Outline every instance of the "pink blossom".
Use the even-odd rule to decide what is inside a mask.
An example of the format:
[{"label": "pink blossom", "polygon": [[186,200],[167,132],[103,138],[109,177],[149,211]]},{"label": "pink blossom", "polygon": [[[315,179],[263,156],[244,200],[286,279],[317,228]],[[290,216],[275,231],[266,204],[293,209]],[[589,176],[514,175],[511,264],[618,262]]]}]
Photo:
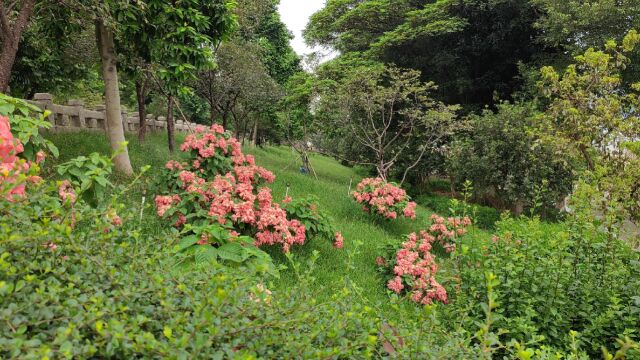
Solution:
[{"label": "pink blossom", "polygon": [[404,288],[404,286],[402,282],[402,278],[400,276],[396,276],[396,277],[388,282],[387,287],[394,292],[399,294]]},{"label": "pink blossom", "polygon": [[335,235],[335,240],[333,246],[338,249],[342,249],[344,245],[344,240],[343,236],[340,232],[336,232]]},{"label": "pink blossom", "polygon": [[415,210],[417,206],[415,202],[411,202],[409,197],[403,189],[393,184],[384,182],[381,178],[365,178],[356,186],[356,190],[352,192],[352,196],[355,200],[363,205],[363,211],[368,212],[372,210],[388,219],[396,219],[399,214],[407,218],[416,219]]},{"label": "pink blossom", "polygon": [[38,164],[42,163],[45,159],[46,157],[46,153],[43,151],[41,150],[36,153],[36,157],[35,162]]},{"label": "pink blossom", "polygon": [[63,180],[60,184],[58,189],[58,193],[61,200],[65,202],[69,201],[72,204],[76,202],[77,198],[77,196],[71,184],[68,180]]}]

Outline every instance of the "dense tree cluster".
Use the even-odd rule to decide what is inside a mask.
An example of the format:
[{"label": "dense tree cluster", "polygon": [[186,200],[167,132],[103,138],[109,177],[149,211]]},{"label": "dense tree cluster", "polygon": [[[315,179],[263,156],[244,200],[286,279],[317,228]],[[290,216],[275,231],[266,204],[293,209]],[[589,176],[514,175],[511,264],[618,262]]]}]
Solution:
[{"label": "dense tree cluster", "polygon": [[[636,90],[638,54],[633,49],[635,34],[632,29],[640,27],[640,9],[636,1],[478,0],[451,1],[329,0],[325,7],[312,16],[304,34],[308,43],[337,50],[338,57],[320,66],[315,73],[317,83],[330,83],[315,109],[316,120],[324,124],[323,147],[342,159],[378,168],[378,176],[406,179],[418,189],[433,176],[449,179],[453,194],[467,179],[475,182],[475,200],[500,208],[521,212],[540,203],[547,213],[571,193],[573,180],[598,172],[596,162],[605,162],[609,175],[629,165],[632,152],[626,144],[638,140]],[[361,68],[374,72],[397,68],[418,74],[420,81],[430,85],[430,99],[420,99],[412,94],[388,95],[389,108],[379,109],[357,103],[360,98],[351,79],[366,81]],[[450,109],[457,104],[458,111],[429,111],[441,128],[449,123],[449,131],[414,131],[404,126],[416,114],[401,107],[408,100],[420,103],[421,111],[439,101]],[[379,90],[389,92],[397,85],[393,80],[378,82]],[[410,150],[405,153],[386,144],[400,139]],[[624,154],[624,160],[613,166],[609,161],[613,154]],[[381,148],[389,160],[388,167],[379,165]],[[362,97],[366,102],[375,103],[377,98],[371,92]],[[567,67],[564,75],[560,75],[560,69]],[[395,111],[398,117],[389,121]],[[612,184],[606,194],[613,193]]]}]

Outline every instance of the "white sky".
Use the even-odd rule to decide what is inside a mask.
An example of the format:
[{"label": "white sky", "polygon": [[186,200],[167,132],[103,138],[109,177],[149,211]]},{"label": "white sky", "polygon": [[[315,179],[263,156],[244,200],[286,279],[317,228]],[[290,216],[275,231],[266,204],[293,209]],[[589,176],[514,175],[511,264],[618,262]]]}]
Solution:
[{"label": "white sky", "polygon": [[302,37],[302,32],[306,26],[311,15],[324,7],[325,0],[280,0],[279,11],[283,22],[284,22],[295,37],[292,41],[292,46],[299,55],[305,55],[311,53],[313,50],[306,45]]}]

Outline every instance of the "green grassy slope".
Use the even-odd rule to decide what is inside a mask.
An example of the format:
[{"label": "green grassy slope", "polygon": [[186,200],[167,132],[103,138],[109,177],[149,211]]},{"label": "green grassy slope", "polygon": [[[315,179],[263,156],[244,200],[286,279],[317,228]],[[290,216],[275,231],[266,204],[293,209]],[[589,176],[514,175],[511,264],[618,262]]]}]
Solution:
[{"label": "green grassy slope", "polygon": [[[303,247],[293,248],[292,253],[304,263],[316,249],[320,252],[314,275],[319,297],[331,295],[343,287],[346,274],[362,289],[363,301],[384,304],[389,302],[382,278],[376,271],[375,258],[381,254],[381,249],[387,242],[401,242],[406,234],[427,227],[431,211],[421,206],[417,207],[417,220],[400,219],[393,221],[376,220],[362,211],[360,206],[348,196],[350,180],[353,188],[366,175],[355,169],[343,166],[333,159],[318,155],[311,156],[311,162],[318,176],[300,174],[298,170],[300,164],[295,153],[284,147],[246,148],[246,152],[255,155],[257,164],[274,172],[277,177],[272,187],[275,200],[282,200],[288,185],[291,197],[318,196],[320,208],[332,216],[338,229],[345,236],[345,248],[341,250],[333,249],[331,239],[312,239]],[[143,146],[134,138],[130,138],[129,150],[134,168],[139,168],[144,165],[151,165],[150,178],[168,159],[179,157],[179,154],[170,155],[166,147],[166,140],[164,134],[151,134]],[[48,134],[49,138],[60,148],[61,156],[58,162],[95,151],[109,153],[105,135],[92,133],[75,134]],[[160,231],[167,226],[159,221],[151,209],[146,209],[140,230],[144,232]],[[297,282],[291,271],[283,271],[281,279],[270,285],[275,287],[292,286]],[[136,208],[140,208],[141,190],[137,189],[129,194],[125,202]],[[348,252],[353,250],[356,242],[363,242],[352,258],[353,272],[347,269]],[[278,249],[268,249],[278,263],[286,265],[287,261]],[[485,231],[473,229],[468,236],[486,236]],[[117,183],[125,180],[115,178]]]}]

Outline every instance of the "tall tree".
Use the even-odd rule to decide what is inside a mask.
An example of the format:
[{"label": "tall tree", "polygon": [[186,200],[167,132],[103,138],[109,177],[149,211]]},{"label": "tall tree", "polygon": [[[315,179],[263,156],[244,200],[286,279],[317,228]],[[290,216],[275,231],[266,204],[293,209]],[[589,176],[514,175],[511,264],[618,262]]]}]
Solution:
[{"label": "tall tree", "polygon": [[240,40],[235,40],[222,44],[218,49],[216,55],[216,67],[208,71],[202,72],[195,87],[198,94],[209,102],[212,112],[212,117],[219,116],[222,120],[224,128],[229,126],[229,121],[233,121],[235,136],[244,136],[245,131],[243,130],[248,114],[257,112],[270,103],[276,102],[279,94],[278,86],[270,76],[260,59],[260,47],[253,43]]},{"label": "tall tree", "polygon": [[150,76],[157,77],[167,100],[167,124],[169,149],[173,151],[175,147],[174,134],[173,111],[177,95],[187,92],[186,85],[195,78],[198,70],[212,66],[214,49],[224,40],[235,25],[232,15],[233,3],[225,0],[208,1],[200,0],[179,1],[174,3],[158,0],[148,0],[145,6],[132,9],[119,18],[126,19],[121,22],[121,48],[126,59],[127,69],[135,80],[139,114],[141,123],[139,138],[144,140],[144,100]]},{"label": "tall tree", "polygon": [[[427,152],[432,151],[440,139],[453,133],[460,123],[456,121],[456,106],[447,106],[433,99],[430,94],[435,88],[434,83],[424,83],[420,81],[420,73],[415,70],[409,70],[387,67],[381,72],[365,68],[354,69],[349,76],[336,88],[335,95],[323,94],[325,106],[338,107],[339,111],[334,117],[332,126],[344,129],[343,134],[362,148],[367,150],[367,156],[359,159],[351,159],[362,164],[367,164],[375,167],[380,178],[387,181],[391,171],[399,162],[402,157],[412,159],[400,174],[400,183],[404,182],[409,172],[419,164]],[[411,147],[417,139],[420,145],[417,149]]]},{"label": "tall tree", "polygon": [[0,41],[2,48],[0,55],[0,92],[7,92],[9,84],[11,73],[19,47],[23,32],[29,22],[32,13],[36,4],[36,0],[13,1],[8,3],[4,0],[0,0]]},{"label": "tall tree", "polygon": [[115,51],[115,46],[113,30],[106,25],[104,21],[96,20],[96,31],[97,43],[101,58],[101,67],[105,90],[105,95],[107,126],[107,132],[112,150],[116,151],[116,155],[114,159],[114,167],[119,171],[127,175],[133,175],[133,169],[130,162],[124,134],[124,130],[122,121],[119,86],[117,67],[117,55]]},{"label": "tall tree", "polygon": [[540,57],[556,54],[557,50],[535,42],[539,31],[533,26],[538,17],[537,9],[527,0],[501,0],[497,1],[475,0],[399,1],[383,0],[329,0],[325,8],[313,15],[305,33],[306,39],[312,44],[332,47],[340,51],[342,56],[351,53],[403,67],[421,71],[423,79],[440,84],[435,96],[448,103],[460,103],[468,112],[494,103],[494,97],[507,98],[521,86],[518,64],[536,61]]},{"label": "tall tree", "polygon": [[600,0],[596,1],[572,0],[532,0],[532,2],[539,7],[542,16],[537,19],[536,25],[543,30],[538,39],[550,45],[564,47],[571,51],[585,50],[589,47],[597,47],[611,39],[621,40],[629,30],[640,28],[640,3],[636,0]]}]

